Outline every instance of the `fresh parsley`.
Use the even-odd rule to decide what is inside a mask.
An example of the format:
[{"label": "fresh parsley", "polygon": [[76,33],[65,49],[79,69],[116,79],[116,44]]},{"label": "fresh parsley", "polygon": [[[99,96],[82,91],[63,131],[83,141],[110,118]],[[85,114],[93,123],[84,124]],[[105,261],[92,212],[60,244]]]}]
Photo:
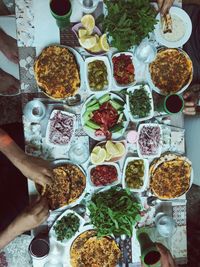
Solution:
[{"label": "fresh parsley", "polygon": [[112,0],[104,0],[107,10],[107,14],[102,22],[103,27],[104,31],[108,32],[108,35],[111,36],[111,46],[115,47],[120,51],[125,51],[131,48],[132,46],[137,45],[154,30],[154,27],[157,22],[156,17],[155,19],[156,13],[154,9],[150,4],[148,0],[120,0],[116,1]]},{"label": "fresh parsley", "polygon": [[90,216],[91,222],[95,227],[97,231],[97,235],[100,236],[112,235],[119,236],[123,234],[127,235],[131,238],[134,224],[140,220],[140,213],[141,207],[138,201],[131,193],[128,189],[122,189],[116,186],[108,190],[96,193],[92,196],[91,200],[88,205],[89,210],[90,212]]}]

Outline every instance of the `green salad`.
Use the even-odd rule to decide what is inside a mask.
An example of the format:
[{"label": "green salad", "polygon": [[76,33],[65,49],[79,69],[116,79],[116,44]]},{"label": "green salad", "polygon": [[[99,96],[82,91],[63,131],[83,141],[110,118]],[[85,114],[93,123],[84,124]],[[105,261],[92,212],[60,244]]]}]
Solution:
[{"label": "green salad", "polygon": [[119,187],[115,186],[110,188],[109,190],[103,191],[96,193],[94,193],[88,205],[88,208],[90,212],[90,216],[91,222],[94,226],[97,232],[97,235],[100,236],[112,235],[119,236],[123,234],[127,235],[131,238],[134,224],[140,220],[140,214],[141,206],[138,201],[131,193],[128,189],[123,189]]},{"label": "green salad", "polygon": [[115,47],[120,51],[126,51],[135,45],[137,45],[154,30],[155,25],[157,22],[156,18],[156,13],[154,9],[150,4],[150,0],[120,0],[116,1],[112,0],[104,0],[107,10],[107,14],[102,22],[104,31],[108,32],[109,36],[111,36],[111,46]]},{"label": "green salad", "polygon": [[140,85],[142,86],[138,89],[135,89],[133,93],[131,92],[129,92],[129,100],[130,110],[133,116],[135,116],[141,118],[148,116],[149,113],[151,109],[151,100],[148,92],[144,89],[144,85]]},{"label": "green salad", "polygon": [[80,220],[74,213],[70,213],[65,216],[62,217],[56,224],[53,228],[55,231],[57,238],[57,240],[62,241],[65,239],[67,240],[73,237],[78,230],[80,225]]}]

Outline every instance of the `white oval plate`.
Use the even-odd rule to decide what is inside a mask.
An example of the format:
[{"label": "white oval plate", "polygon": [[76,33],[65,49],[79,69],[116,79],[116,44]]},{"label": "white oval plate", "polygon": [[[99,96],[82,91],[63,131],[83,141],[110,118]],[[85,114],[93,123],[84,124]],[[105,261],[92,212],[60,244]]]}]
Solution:
[{"label": "white oval plate", "polygon": [[[112,74],[114,86],[118,89],[128,88],[135,85],[137,82],[137,77],[136,70],[138,66],[137,64],[138,64],[136,59],[133,54],[134,53],[128,52],[118,52],[114,54],[113,53],[111,60],[112,70]],[[114,77],[114,64],[112,62],[113,57],[117,57],[121,55],[122,54],[126,55],[131,56],[132,63],[134,67],[134,81],[131,83],[126,85],[122,85],[118,84]]]},{"label": "white oval plate", "polygon": [[[74,238],[74,236],[78,234],[79,233],[80,235],[80,230],[85,223],[85,220],[78,214],[74,211],[69,209],[68,209],[62,213],[56,220],[51,227],[49,234],[50,234],[50,238],[51,238],[57,242],[63,245],[66,245],[70,240]],[[59,221],[65,216],[70,213],[72,213],[78,217],[80,221],[80,225],[77,231],[72,238],[71,238],[67,240],[65,239],[62,241],[57,240],[57,236],[55,231],[54,228],[54,227],[57,223]]]},{"label": "white oval plate", "polygon": [[[123,169],[122,182],[122,187],[125,188],[129,188],[132,193],[133,192],[143,192],[146,188],[148,184],[149,172],[149,163],[147,159],[145,159],[138,157],[128,157],[125,162]],[[139,189],[130,188],[126,185],[125,177],[126,178],[125,174],[127,166],[129,162],[135,161],[136,160],[143,160],[144,164],[144,168],[143,185],[140,189]]]},{"label": "white oval plate", "polygon": [[[187,13],[182,9],[177,7],[171,7],[169,12],[172,16],[173,14],[175,15],[181,19],[184,25],[185,31],[185,33],[181,39],[177,41],[169,41],[164,38],[161,33],[162,29],[161,23],[161,19],[160,12],[156,17],[156,18],[158,21],[158,22],[155,27],[154,34],[155,32],[156,41],[165,46],[171,48],[177,48],[183,46],[188,40],[189,39],[192,32],[192,25],[191,20]],[[173,28],[173,25],[172,26]]]},{"label": "white oval plate", "polygon": [[[128,113],[131,121],[138,122],[144,121],[149,119],[153,117],[154,115],[154,107],[152,93],[148,85],[146,83],[144,86],[144,90],[149,94],[151,109],[148,115],[148,116],[141,118],[137,118],[137,116],[133,116],[131,112],[130,103],[130,101],[129,94],[126,95],[126,98]],[[136,89],[140,89],[141,85],[137,85],[133,87],[131,87],[126,91],[129,93],[133,93]]]},{"label": "white oval plate", "polygon": [[[93,99],[98,99],[105,94],[107,93],[103,92],[100,92],[102,93],[98,95],[98,97],[93,94],[87,99],[83,105],[82,109],[81,110],[81,123],[83,127],[83,128],[87,135],[93,139],[98,141],[102,141],[106,140],[106,137],[104,136],[96,136],[95,134],[95,130],[89,130],[86,128],[84,126],[83,114],[84,114],[86,110],[86,106],[88,102],[89,102]],[[114,93],[110,92],[111,99],[118,99],[124,102],[124,114],[126,118],[126,122],[125,120],[123,124],[124,126],[124,127],[121,133],[113,133],[112,136],[112,140],[114,139],[118,139],[123,136],[124,133],[127,127],[129,122],[129,118],[127,110],[127,107],[125,102],[121,97]]]},{"label": "white oval plate", "polygon": [[[85,76],[86,86],[89,92],[94,94],[98,94],[102,92],[107,93],[105,92],[110,91],[111,88],[112,78],[111,78],[112,76],[110,63],[108,57],[104,56],[96,56],[94,57],[87,57],[85,60]],[[92,90],[90,86],[89,87],[88,74],[88,65],[91,61],[92,62],[98,60],[99,60],[103,61],[106,66],[107,70],[107,75],[108,85],[103,88],[105,89],[98,91]]]},{"label": "white oval plate", "polygon": [[[162,149],[162,129],[160,125],[159,124],[151,123],[142,123],[144,124],[140,124],[138,129],[138,133],[137,148],[137,152],[140,158],[142,158],[151,159],[160,157]],[[140,152],[139,139],[140,132],[141,130],[144,126],[159,127],[160,129],[160,143],[156,154],[146,155],[145,155]]]},{"label": "white oval plate", "polygon": [[[94,165],[90,165],[88,169],[88,181],[91,187],[95,189],[106,188],[119,184],[121,180],[120,177],[120,172],[121,174],[119,167],[117,163],[111,163],[113,162],[106,163],[105,161],[105,163]],[[96,167],[101,165],[114,166],[116,168],[117,172],[117,180],[112,183],[106,185],[96,186],[94,185],[91,179],[91,170]]]}]

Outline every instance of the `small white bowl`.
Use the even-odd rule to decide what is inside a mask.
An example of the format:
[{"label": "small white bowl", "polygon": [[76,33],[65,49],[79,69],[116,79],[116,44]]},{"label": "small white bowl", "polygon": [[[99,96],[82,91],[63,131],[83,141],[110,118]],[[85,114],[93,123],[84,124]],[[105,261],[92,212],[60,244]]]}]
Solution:
[{"label": "small white bowl", "polygon": [[[64,147],[68,148],[74,135],[75,130],[76,118],[75,114],[70,113],[62,110],[58,110],[54,109],[52,112],[48,121],[47,127],[45,140],[47,144],[47,145],[57,147]],[[56,112],[60,112],[64,115],[68,115],[67,116],[72,118],[73,120],[73,126],[71,138],[67,144],[55,144],[50,142],[49,138],[50,134],[50,130],[51,120],[54,116]]]},{"label": "small white bowl", "polygon": [[[118,52],[114,54],[113,54],[111,59],[112,65],[112,70],[113,82],[115,86],[116,87],[120,89],[124,88],[128,88],[135,85],[137,81],[136,78],[136,59],[135,59],[133,54],[130,52]],[[132,63],[134,67],[134,81],[132,83],[128,84],[122,84],[122,85],[116,82],[118,81],[115,80],[114,73],[114,65],[112,61],[112,60],[114,57],[118,57],[122,54],[127,55],[127,56],[131,56]]]},{"label": "small white bowl", "polygon": [[46,108],[44,104],[40,101],[36,99],[35,100],[29,101],[25,106],[23,111],[24,115],[29,122],[38,122],[44,118],[46,112]]},{"label": "small white bowl", "polygon": [[[149,123],[142,123],[144,124],[140,124],[138,129],[138,133],[137,148],[137,152],[140,158],[152,159],[155,158],[160,157],[162,149],[162,129],[160,125],[159,124],[151,123],[147,124]],[[160,131],[160,141],[157,151],[157,153],[148,155],[142,154],[140,150],[139,140],[140,138],[140,133],[142,129],[144,126],[149,127],[159,127]]]},{"label": "small white bowl", "polygon": [[[147,120],[153,117],[154,115],[154,107],[152,93],[148,85],[146,83],[143,88],[144,88],[145,91],[149,94],[151,109],[148,115],[145,117],[140,118],[137,116],[132,115],[131,110],[130,103],[130,99],[129,95],[130,94],[126,95],[127,106],[129,113],[130,120],[135,122],[139,122]],[[130,87],[127,91],[128,93],[132,93],[133,94],[135,90],[140,89],[141,85],[137,85],[133,87]]]},{"label": "small white bowl", "polygon": [[[118,164],[110,162],[108,163],[107,164],[106,162],[101,164],[95,165],[90,165],[88,169],[88,176],[87,174],[89,185],[90,183],[90,186],[97,189],[98,188],[104,188],[116,185],[120,183],[120,170]],[[116,168],[117,172],[117,180],[112,183],[105,185],[97,186],[96,187],[93,183],[91,179],[91,171],[92,169],[97,167],[98,166],[102,166],[100,165],[114,166]]]},{"label": "small white bowl", "polygon": [[[123,169],[122,182],[122,187],[124,188],[128,188],[131,190],[129,191],[136,192],[143,192],[146,188],[148,184],[149,170],[149,163],[147,159],[145,159],[138,157],[128,157],[125,162]],[[129,162],[135,161],[136,160],[143,160],[144,164],[144,171],[143,182],[143,186],[140,186],[142,187],[138,189],[130,188],[128,187],[125,180],[126,176],[126,174],[125,176],[127,166]]]},{"label": "small white bowl", "polygon": [[[110,63],[108,57],[104,56],[98,56],[94,57],[87,57],[85,60],[85,76],[86,86],[89,92],[94,94],[98,94],[98,93],[110,91],[112,82],[112,78],[111,69]],[[93,89],[89,86],[88,73],[88,64],[91,62],[96,61],[99,60],[103,61],[107,69],[107,75],[108,85],[103,88],[103,90],[91,90]]]}]

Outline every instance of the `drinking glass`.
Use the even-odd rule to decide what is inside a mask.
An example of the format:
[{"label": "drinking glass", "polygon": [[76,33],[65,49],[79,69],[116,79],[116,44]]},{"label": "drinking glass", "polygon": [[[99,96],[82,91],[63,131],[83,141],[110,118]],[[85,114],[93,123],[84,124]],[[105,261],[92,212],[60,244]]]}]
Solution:
[{"label": "drinking glass", "polygon": [[97,7],[99,2],[99,0],[79,0],[80,3],[83,11],[85,13],[93,13]]},{"label": "drinking glass", "polygon": [[156,47],[153,45],[154,44],[146,39],[144,39],[139,45],[136,49],[135,54],[138,60],[148,64],[148,63],[152,62],[155,58],[157,52]]},{"label": "drinking glass", "polygon": [[164,237],[170,237],[174,234],[176,230],[176,226],[175,222],[172,217],[164,213],[158,213],[155,218],[155,220],[156,228],[159,234]]},{"label": "drinking glass", "polygon": [[69,157],[72,162],[77,164],[81,164],[85,162],[86,162],[89,157],[89,149],[86,145],[81,143],[82,142],[78,142],[76,143],[70,147],[69,152]]},{"label": "drinking glass", "polygon": [[56,22],[59,28],[64,28],[70,25],[70,18],[72,11],[71,4],[70,0],[51,0],[50,3],[50,10],[52,15],[56,20]]}]

